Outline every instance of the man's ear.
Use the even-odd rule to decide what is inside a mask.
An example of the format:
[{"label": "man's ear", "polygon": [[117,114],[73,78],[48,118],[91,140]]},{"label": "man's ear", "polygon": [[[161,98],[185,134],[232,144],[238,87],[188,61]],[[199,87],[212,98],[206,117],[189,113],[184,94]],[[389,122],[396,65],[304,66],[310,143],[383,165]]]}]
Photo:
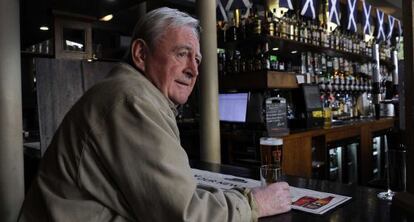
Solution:
[{"label": "man's ear", "polygon": [[147,50],[145,42],[141,39],[137,39],[133,41],[131,49],[131,53],[133,62],[137,68],[141,70],[143,72],[145,72],[145,60],[147,56]]}]

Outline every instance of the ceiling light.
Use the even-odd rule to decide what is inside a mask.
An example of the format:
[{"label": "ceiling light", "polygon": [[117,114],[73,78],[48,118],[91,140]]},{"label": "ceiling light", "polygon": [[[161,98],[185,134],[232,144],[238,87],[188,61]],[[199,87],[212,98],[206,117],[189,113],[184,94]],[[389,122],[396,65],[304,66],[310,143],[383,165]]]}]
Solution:
[{"label": "ceiling light", "polygon": [[39,29],[43,31],[45,31],[49,30],[49,27],[47,26],[40,26],[40,28]]},{"label": "ceiling light", "polygon": [[271,49],[274,51],[278,51],[280,49],[276,47]]},{"label": "ceiling light", "polygon": [[109,14],[105,16],[100,18],[99,20],[101,21],[105,21],[106,22],[112,20],[113,16],[112,14]]},{"label": "ceiling light", "polygon": [[295,51],[291,51],[292,54],[295,54],[299,51],[293,50]]}]

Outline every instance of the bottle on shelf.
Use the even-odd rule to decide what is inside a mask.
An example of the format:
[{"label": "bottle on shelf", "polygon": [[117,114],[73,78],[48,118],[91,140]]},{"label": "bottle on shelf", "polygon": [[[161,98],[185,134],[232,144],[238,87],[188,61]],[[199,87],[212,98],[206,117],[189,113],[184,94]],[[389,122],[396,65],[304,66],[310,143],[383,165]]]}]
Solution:
[{"label": "bottle on shelf", "polygon": [[263,44],[263,47],[260,54],[261,62],[261,70],[267,70],[267,71],[271,70],[271,61],[269,47],[268,41]]},{"label": "bottle on shelf", "polygon": [[265,22],[266,20],[265,29],[265,34],[269,35],[270,36],[275,36],[275,25],[273,15],[273,13],[269,11],[265,11]]},{"label": "bottle on shelf", "polygon": [[228,42],[237,41],[238,39],[238,30],[236,24],[236,20],[234,17],[229,21],[229,25],[226,31],[226,37]]}]

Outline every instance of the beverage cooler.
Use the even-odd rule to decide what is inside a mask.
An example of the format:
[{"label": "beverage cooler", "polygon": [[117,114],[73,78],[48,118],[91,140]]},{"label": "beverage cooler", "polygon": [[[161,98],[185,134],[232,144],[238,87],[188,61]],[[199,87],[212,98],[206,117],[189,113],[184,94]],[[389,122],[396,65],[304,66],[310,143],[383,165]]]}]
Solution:
[{"label": "beverage cooler", "polygon": [[332,144],[328,147],[328,159],[329,157],[328,166],[328,179],[331,181],[350,184],[358,183],[358,157],[357,153],[359,148],[359,143],[355,141],[347,141],[349,142],[344,142]]},{"label": "beverage cooler", "polygon": [[372,181],[385,181],[386,179],[386,172],[387,166],[386,155],[385,151],[389,148],[388,138],[385,132],[379,132],[375,134],[374,134],[372,143],[373,151],[373,176]]}]

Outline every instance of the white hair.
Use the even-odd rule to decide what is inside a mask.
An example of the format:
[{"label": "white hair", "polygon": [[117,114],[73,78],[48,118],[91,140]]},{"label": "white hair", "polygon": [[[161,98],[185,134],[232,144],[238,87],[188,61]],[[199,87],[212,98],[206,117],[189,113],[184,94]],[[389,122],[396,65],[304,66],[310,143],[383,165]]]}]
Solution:
[{"label": "white hair", "polygon": [[175,27],[189,26],[193,30],[198,39],[200,30],[199,21],[188,14],[179,10],[166,7],[162,7],[149,12],[139,20],[136,24],[132,35],[131,44],[126,58],[128,63],[132,64],[131,51],[132,43],[137,39],[141,39],[146,42],[150,49],[153,49],[157,42],[168,28]]}]

